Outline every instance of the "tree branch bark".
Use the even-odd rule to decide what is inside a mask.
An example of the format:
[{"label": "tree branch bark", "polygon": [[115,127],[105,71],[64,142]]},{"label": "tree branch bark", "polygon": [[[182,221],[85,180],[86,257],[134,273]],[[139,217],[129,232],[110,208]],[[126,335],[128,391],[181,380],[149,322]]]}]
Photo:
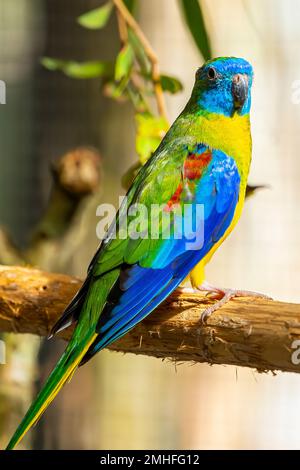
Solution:
[{"label": "tree branch bark", "polygon": [[[227,364],[252,367],[262,371],[276,370],[300,372],[300,365],[295,364],[292,355],[297,359],[297,351],[294,342],[300,338],[300,305],[261,299],[235,299],[211,316],[205,326],[199,323],[201,312],[211,301],[201,295],[175,292],[154,312],[124,337],[110,346],[112,350],[142,354],[177,361],[206,362],[210,364]],[[29,268],[0,266],[0,331],[6,332],[29,333],[47,336],[51,328],[81,284],[81,280],[61,274],[52,274]],[[71,328],[60,334],[65,340],[71,337]]]}]

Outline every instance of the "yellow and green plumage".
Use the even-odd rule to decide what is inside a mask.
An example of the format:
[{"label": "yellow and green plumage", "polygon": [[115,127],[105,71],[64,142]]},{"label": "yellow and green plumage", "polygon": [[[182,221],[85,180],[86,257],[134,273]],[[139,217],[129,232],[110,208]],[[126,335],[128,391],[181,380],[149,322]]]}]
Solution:
[{"label": "yellow and green plumage", "polygon": [[244,203],[248,176],[251,160],[252,146],[249,114],[242,115],[235,113],[233,117],[214,114],[209,124],[204,127],[204,135],[212,148],[215,148],[216,145],[227,154],[233,156],[237,164],[238,169],[241,176],[240,191],[240,195],[233,219],[225,233],[209,252],[195,267],[190,274],[191,283],[193,287],[197,287],[201,285],[205,278],[204,270],[206,265],[210,260],[214,253],[217,249],[231,232],[238,221],[241,214]]},{"label": "yellow and green plumage", "polygon": [[[139,172],[127,194],[127,205],[121,206],[115,225],[117,237],[111,228],[92,260],[85,283],[53,329],[53,334],[72,323],[76,324],[74,334],[63,355],[10,441],[8,449],[14,448],[47,407],[78,366],[86,362],[97,352],[123,335],[145,317],[160,303],[191,273],[192,283],[197,286],[203,281],[205,266],[217,248],[233,229],[240,215],[243,205],[251,157],[251,142],[249,112],[251,100],[252,68],[246,60],[235,58],[218,58],[205,64],[197,71],[195,84],[190,100],[170,129],[154,154]],[[153,203],[163,206],[163,211],[170,214],[171,235],[167,238],[162,236],[167,227],[159,223],[159,237],[135,238],[130,230],[125,238],[120,236],[121,221],[125,218],[131,221],[130,209],[136,204],[142,204],[150,210]],[[180,238],[174,233],[178,207],[182,209],[188,203],[194,212],[198,204],[204,208],[204,229],[202,243],[195,249],[189,249],[190,232]]]}]

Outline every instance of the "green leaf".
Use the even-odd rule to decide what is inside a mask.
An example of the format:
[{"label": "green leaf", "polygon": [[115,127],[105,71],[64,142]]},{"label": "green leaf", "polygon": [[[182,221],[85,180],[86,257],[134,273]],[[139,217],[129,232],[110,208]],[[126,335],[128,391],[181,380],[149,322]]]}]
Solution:
[{"label": "green leaf", "polygon": [[156,149],[167,131],[169,126],[167,121],[162,117],[156,117],[148,113],[138,114],[136,116],[137,131],[136,138],[136,150],[139,156],[141,164],[144,164]]},{"label": "green leaf", "polygon": [[113,6],[111,2],[109,2],[98,8],[94,9],[83,14],[77,18],[77,22],[82,26],[88,29],[95,30],[103,28],[107,23],[110,17],[112,10]]},{"label": "green leaf", "polygon": [[73,62],[70,61],[65,64],[63,68],[63,72],[68,76],[72,78],[82,79],[93,78],[101,77],[107,74],[108,68],[106,63],[98,61],[82,62],[83,63]]},{"label": "green leaf", "polygon": [[131,13],[133,13],[136,7],[136,0],[123,0],[123,2],[127,8]]},{"label": "green leaf", "polygon": [[126,91],[127,80],[123,80],[119,83],[115,83],[114,81],[110,81],[106,82],[103,88],[103,92],[104,96],[111,98],[119,102],[124,102],[128,99],[128,95]]},{"label": "green leaf", "polygon": [[171,94],[175,94],[183,90],[183,86],[181,82],[176,78],[171,76],[163,75],[161,75],[160,78],[161,85],[164,91],[167,91],[171,93]]},{"label": "green leaf", "polygon": [[[173,94],[175,94],[183,90],[183,86],[181,82],[176,78],[172,76],[165,75],[161,75],[160,77],[160,81],[163,91],[169,92]],[[153,80],[152,77],[150,73],[141,73],[142,77],[146,80],[150,82],[154,81]]]},{"label": "green leaf", "polygon": [[207,60],[212,58],[211,48],[209,38],[206,29],[199,1],[197,0],[179,0],[181,4],[185,18],[187,24],[196,44],[204,59]]},{"label": "green leaf", "polygon": [[42,57],[42,59],[40,61],[43,67],[44,67],[47,69],[52,71],[52,72],[56,70],[61,70],[64,64],[64,61],[60,59],[56,59],[53,57]]},{"label": "green leaf", "polygon": [[65,61],[58,59],[48,57],[44,57],[41,61],[42,65],[49,70],[53,71],[58,70],[62,72],[69,77],[79,79],[89,79],[94,78],[111,76],[113,72],[113,67],[111,63],[98,61],[77,62],[75,61]]},{"label": "green leaf", "polygon": [[115,80],[118,81],[122,80],[124,77],[128,77],[130,73],[133,64],[134,58],[134,53],[132,48],[130,44],[129,43],[123,47],[119,53],[116,60],[115,69]]},{"label": "green leaf", "polygon": [[143,47],[139,40],[133,31],[129,28],[128,31],[128,35],[129,41],[134,51],[137,60],[140,66],[143,73],[146,74],[150,74],[151,69],[151,65]]},{"label": "green leaf", "polygon": [[40,62],[46,69],[53,71],[59,70],[63,67],[64,61],[63,61],[59,59],[48,57],[43,57]]},{"label": "green leaf", "polygon": [[149,105],[147,102],[142,90],[139,88],[133,85],[132,82],[128,82],[126,90],[128,95],[136,112],[139,113],[145,113],[149,112]]}]

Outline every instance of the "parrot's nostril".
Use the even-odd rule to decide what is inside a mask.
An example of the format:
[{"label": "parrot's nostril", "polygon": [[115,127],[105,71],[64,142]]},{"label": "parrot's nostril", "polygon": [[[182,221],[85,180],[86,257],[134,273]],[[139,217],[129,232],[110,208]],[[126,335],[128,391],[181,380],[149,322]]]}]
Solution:
[{"label": "parrot's nostril", "polygon": [[233,83],[238,84],[242,81],[247,80],[247,76],[245,75],[237,74],[235,75],[234,75],[233,79]]}]

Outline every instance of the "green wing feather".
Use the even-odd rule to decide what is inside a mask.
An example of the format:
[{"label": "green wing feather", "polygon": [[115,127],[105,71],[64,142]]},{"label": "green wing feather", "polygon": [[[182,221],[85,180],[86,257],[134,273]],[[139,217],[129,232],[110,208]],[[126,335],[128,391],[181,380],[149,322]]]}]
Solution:
[{"label": "green wing feather", "polygon": [[[87,279],[84,285],[83,296],[80,291],[64,314],[57,330],[69,325],[66,321],[70,313],[74,314],[80,306],[80,313],[76,319],[77,325],[72,337],[63,355],[47,380],[43,388],[34,401],[8,444],[7,449],[12,449],[16,446],[31,427],[35,424],[65,383],[70,379],[89,348],[97,336],[95,329],[109,293],[119,277],[122,263],[134,263],[142,259],[145,265],[148,265],[158,249],[160,240],[152,241],[140,239],[134,240],[129,239],[121,240],[117,235],[117,239],[110,239],[102,243],[90,265]],[[182,167],[187,151],[187,147],[182,140],[175,146],[171,144],[165,146],[161,144],[160,148],[140,171],[127,195],[128,205],[135,202],[145,204],[148,208],[153,203],[158,204],[167,203],[181,180]]]}]

